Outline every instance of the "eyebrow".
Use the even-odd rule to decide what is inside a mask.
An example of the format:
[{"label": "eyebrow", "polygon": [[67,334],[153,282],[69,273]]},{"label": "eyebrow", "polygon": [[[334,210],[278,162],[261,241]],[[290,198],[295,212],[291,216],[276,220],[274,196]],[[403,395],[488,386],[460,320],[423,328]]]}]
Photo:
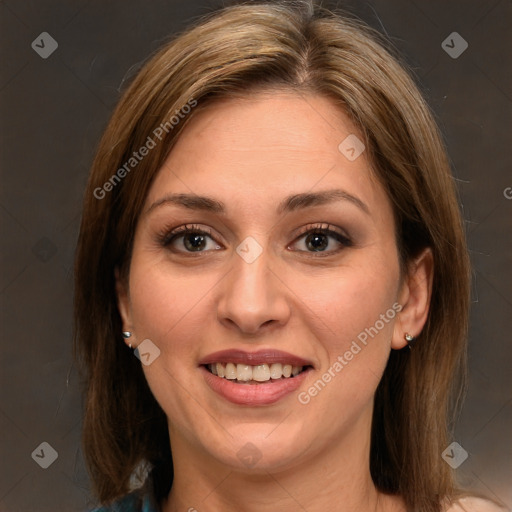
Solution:
[{"label": "eyebrow", "polygon": [[[332,189],[327,191],[301,193],[289,196],[282,201],[278,206],[276,210],[278,214],[282,214],[292,212],[301,209],[329,204],[338,201],[347,201],[353,204],[367,214],[370,214],[369,208],[362,200],[342,189]],[[224,203],[213,198],[205,196],[200,196],[193,194],[181,194],[170,194],[154,202],[146,211],[144,215],[148,214],[157,208],[166,205],[174,205],[188,209],[205,211],[213,213],[223,214],[227,211]]]}]

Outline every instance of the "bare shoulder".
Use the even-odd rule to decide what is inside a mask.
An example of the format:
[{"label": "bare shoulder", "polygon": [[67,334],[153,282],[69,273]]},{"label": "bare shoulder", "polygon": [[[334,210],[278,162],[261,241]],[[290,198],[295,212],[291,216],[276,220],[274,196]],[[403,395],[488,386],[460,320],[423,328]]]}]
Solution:
[{"label": "bare shoulder", "polygon": [[498,505],[490,501],[481,498],[473,497],[466,497],[458,500],[446,508],[444,512],[511,512],[506,508]]}]

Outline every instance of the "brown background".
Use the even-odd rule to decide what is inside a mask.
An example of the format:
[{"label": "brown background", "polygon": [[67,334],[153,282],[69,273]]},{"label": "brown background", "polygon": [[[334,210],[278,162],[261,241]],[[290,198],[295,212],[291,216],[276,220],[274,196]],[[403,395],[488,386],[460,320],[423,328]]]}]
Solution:
[{"label": "brown background", "polygon": [[[80,449],[80,393],[71,355],[72,260],[79,222],[81,199],[94,148],[118,97],[123,78],[132,76],[138,65],[170,35],[196,16],[211,10],[216,4],[206,0],[180,1],[0,0],[1,68],[0,75],[1,163],[3,181],[0,194],[2,245],[0,280],[2,356],[0,366],[0,511],[80,511],[92,506]],[[512,185],[511,129],[512,125],[512,4],[511,0],[409,1],[401,0],[353,2],[340,3],[392,38],[412,66],[445,134],[461,196],[474,269],[470,346],[470,389],[455,439],[470,455],[457,471],[462,481],[490,493],[512,506],[512,391],[510,370],[512,355],[511,201],[503,192]],[[41,469],[30,456],[43,440],[58,451],[58,459],[46,470]],[[460,57],[454,60],[440,47],[443,40],[455,30],[470,44]],[[30,45],[43,32],[47,32],[59,43],[56,52],[43,60]]]}]

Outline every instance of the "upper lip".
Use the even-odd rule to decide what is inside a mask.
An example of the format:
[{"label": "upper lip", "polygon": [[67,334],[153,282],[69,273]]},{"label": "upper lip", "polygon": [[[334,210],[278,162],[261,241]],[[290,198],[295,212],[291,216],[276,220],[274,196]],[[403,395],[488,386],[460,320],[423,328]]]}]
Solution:
[{"label": "upper lip", "polygon": [[274,363],[289,364],[293,366],[313,366],[312,362],[292,354],[283,351],[272,349],[264,349],[253,352],[249,352],[238,349],[227,349],[210,354],[200,360],[199,365],[205,365],[215,363],[234,363],[250,365],[254,366],[262,364],[270,364]]}]

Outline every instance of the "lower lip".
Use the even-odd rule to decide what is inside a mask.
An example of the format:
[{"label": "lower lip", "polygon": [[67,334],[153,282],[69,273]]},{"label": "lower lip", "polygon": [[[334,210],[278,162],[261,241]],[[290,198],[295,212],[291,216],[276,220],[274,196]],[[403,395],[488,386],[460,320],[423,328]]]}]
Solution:
[{"label": "lower lip", "polygon": [[203,374],[205,380],[212,390],[229,401],[238,405],[259,406],[272,404],[280,400],[291,393],[297,390],[305,379],[311,368],[305,370],[293,378],[284,378],[266,383],[254,384],[238,384],[230,380],[214,375],[203,366],[199,366]]}]

